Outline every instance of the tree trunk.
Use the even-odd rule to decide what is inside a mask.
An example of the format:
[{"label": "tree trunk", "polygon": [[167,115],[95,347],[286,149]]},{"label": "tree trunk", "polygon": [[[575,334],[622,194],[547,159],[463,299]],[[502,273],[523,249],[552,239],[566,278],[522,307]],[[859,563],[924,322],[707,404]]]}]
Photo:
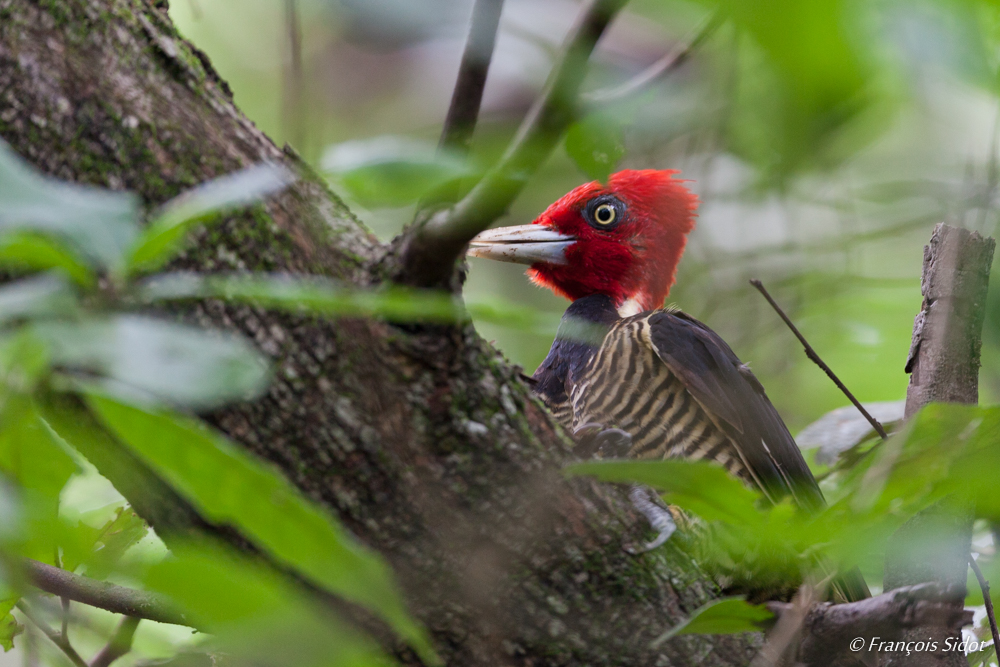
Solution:
[{"label": "tree trunk", "polygon": [[[186,319],[242,332],[273,358],[277,377],[264,398],[209,415],[210,421],[247,448],[275,464],[307,495],[331,508],[359,538],[385,555],[393,565],[413,611],[431,631],[438,649],[449,665],[740,665],[748,663],[760,637],[680,637],[652,651],[649,642],[718,591],[679,545],[636,557],[624,549],[643,540],[646,528],[618,488],[583,480],[563,482],[559,468],[570,459],[569,442],[512,368],[469,327],[396,327],[379,321],[296,317],[208,300],[178,313]],[[40,169],[59,178],[137,192],[151,207],[202,181],[263,160],[280,161],[300,171],[302,179],[293,189],[248,213],[233,216],[204,233],[175,267],[214,271],[249,270],[322,274],[360,285],[376,284],[391,270],[393,258],[291,150],[282,151],[238,111],[227,88],[203,54],[182,39],[167,17],[164,0],[0,0],[0,136]],[[196,513],[124,451],[92,451],[87,454],[166,540],[198,523]],[[408,651],[395,647],[404,662],[417,661]]]},{"label": "tree trunk", "polygon": [[[911,347],[905,369],[911,376],[908,388],[905,413],[907,420],[929,402],[978,403],[978,381],[982,328],[995,240],[963,229],[938,223],[924,252],[922,283],[923,305],[915,320]],[[885,561],[884,590],[928,582],[965,588],[972,534],[973,508],[957,506],[946,499],[911,518],[888,540]],[[936,641],[941,650],[910,653],[903,651],[885,654],[881,663],[887,667],[961,667],[969,663],[961,651],[946,651],[944,647],[959,645],[962,630],[939,627],[916,627],[903,636],[904,641]]]}]

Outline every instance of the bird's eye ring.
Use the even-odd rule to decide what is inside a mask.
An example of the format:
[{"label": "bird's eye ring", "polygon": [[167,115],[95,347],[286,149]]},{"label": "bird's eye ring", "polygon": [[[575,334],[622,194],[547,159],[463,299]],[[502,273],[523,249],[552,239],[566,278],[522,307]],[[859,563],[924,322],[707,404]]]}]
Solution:
[{"label": "bird's eye ring", "polygon": [[614,207],[610,204],[605,203],[598,206],[594,212],[594,220],[601,225],[608,225],[613,223],[617,217],[617,213]]},{"label": "bird's eye ring", "polygon": [[593,198],[587,205],[584,212],[587,222],[596,229],[604,231],[613,229],[623,222],[626,211],[626,206],[624,202],[610,193]]}]

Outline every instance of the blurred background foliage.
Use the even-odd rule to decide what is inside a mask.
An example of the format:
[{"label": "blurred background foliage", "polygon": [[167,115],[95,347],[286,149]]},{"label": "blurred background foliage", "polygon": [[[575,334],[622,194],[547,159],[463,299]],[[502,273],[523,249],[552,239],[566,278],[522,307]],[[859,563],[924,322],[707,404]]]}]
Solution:
[{"label": "blurred background foliage", "polygon": [[[751,364],[794,432],[846,400],[806,358],[746,279],[761,277],[827,361],[863,401],[899,400],[908,380],[902,369],[918,304],[922,249],[935,222],[946,221],[992,234],[996,223],[997,56],[1000,43],[1000,6],[994,2],[967,0],[722,2],[725,22],[699,45],[685,65],[630,94],[602,102],[593,94],[583,119],[530,183],[501,224],[528,223],[550,203],[595,172],[582,156],[595,147],[619,168],[680,168],[703,203],[670,301],[709,323]],[[343,170],[377,162],[394,140],[414,161],[414,142],[424,142],[426,156],[432,156],[463,48],[471,6],[470,0],[296,0],[175,0],[169,9],[181,32],[209,54],[245,112],[276,141],[291,143],[307,160],[334,173],[333,187],[380,238],[389,240],[414,216],[404,186],[413,186],[414,169]],[[583,5],[571,0],[506,0],[468,171],[480,169],[496,159],[545,80],[562,39]],[[594,54],[584,93],[620,85],[690,38],[720,4],[666,0],[636,0],[618,17]],[[553,323],[566,303],[529,285],[517,266],[472,260],[466,289],[471,298],[498,295],[551,313]],[[480,322],[479,331],[530,373],[548,351],[552,331],[523,332]],[[982,390],[984,403],[1000,397],[1000,289],[993,289],[983,356]]]},{"label": "blurred background foliage", "polygon": [[[1000,4],[983,0],[690,2],[633,0],[595,51],[579,121],[499,224],[526,223],[572,187],[614,168],[680,168],[703,202],[671,301],[714,327],[758,375],[794,432],[846,401],[804,354],[746,279],[760,277],[843,381],[865,402],[899,400],[906,393],[903,367],[920,298],[921,249],[940,220],[994,235],[996,211]],[[295,646],[295,663],[381,664],[386,656],[296,584],[214,544],[190,544],[165,559],[165,548],[80,453],[109,438],[143,457],[197,506],[243,531],[256,545],[303,578],[371,608],[420,651],[423,633],[402,610],[386,567],[276,474],[198,423],[174,413],[253,394],[267,383],[266,365],[246,342],[121,313],[160,300],[225,297],[329,314],[454,317],[451,300],[396,293],[352,294],[326,283],[262,276],[250,280],[178,275],[144,278],[182,248],[182,236],[217,210],[248,203],[284,185],[287,176],[258,169],[159,210],[143,233],[134,198],[59,186],[0,159],[0,261],[29,270],[56,269],[62,273],[29,276],[0,290],[1,409],[20,417],[5,421],[0,453],[23,493],[0,488],[0,550],[163,593],[215,638],[143,621],[125,664],[170,659],[177,664],[207,664],[209,651],[229,651],[235,662],[253,660],[237,650]],[[209,54],[242,109],[276,141],[289,143],[322,172],[375,234],[387,241],[413,218],[415,202],[444,179],[467,179],[494,163],[545,81],[563,37],[583,6],[571,0],[507,0],[471,157],[467,160],[434,152],[465,38],[471,0],[174,0],[169,9],[181,32]],[[874,459],[825,481],[834,504],[818,526],[793,524],[781,538],[797,556],[820,538],[855,537],[839,547],[853,557],[876,550],[880,517],[895,520],[975,476],[979,456],[995,456],[1000,416],[988,408],[931,412],[894,442],[911,454],[860,510],[844,493],[862,487]],[[565,302],[529,285],[517,266],[473,261],[465,294],[479,331],[530,373],[546,353]],[[689,39],[718,11],[724,19],[678,69],[625,95],[616,88]],[[1000,284],[991,289],[983,349],[982,403],[995,403],[1000,395]],[[757,517],[738,482],[719,475],[698,493],[719,495],[739,520],[758,527],[788,520],[787,505]],[[74,604],[74,643],[89,655],[112,633],[113,615]],[[986,424],[967,448],[940,454],[963,464],[954,475],[935,476],[936,445],[978,420]],[[22,592],[15,577],[8,577],[0,602],[0,644],[17,629],[8,613]],[[115,277],[122,301],[91,307],[99,268]],[[262,485],[286,499],[281,521],[253,498]],[[50,665],[65,659],[35,631],[23,640]],[[52,599],[31,599],[39,616],[58,626],[61,608]],[[979,522],[975,550],[993,555],[990,525]],[[577,472],[635,480],[632,467],[613,473],[585,467]],[[861,563],[873,581],[880,579],[878,554]],[[492,304],[527,303],[538,317]],[[233,504],[215,496],[223,473]],[[971,485],[974,498],[992,498],[992,487]],[[158,455],[182,450],[192,466]],[[870,532],[853,530],[862,514],[871,518]],[[40,214],[28,232],[8,228]],[[204,387],[199,376],[209,372],[221,382]],[[1000,515],[991,505],[981,518],[996,522]],[[660,489],[684,496],[664,478]],[[884,507],[902,496],[910,505]],[[987,573],[1000,578],[1000,560]],[[170,373],[156,365],[172,358]]]}]

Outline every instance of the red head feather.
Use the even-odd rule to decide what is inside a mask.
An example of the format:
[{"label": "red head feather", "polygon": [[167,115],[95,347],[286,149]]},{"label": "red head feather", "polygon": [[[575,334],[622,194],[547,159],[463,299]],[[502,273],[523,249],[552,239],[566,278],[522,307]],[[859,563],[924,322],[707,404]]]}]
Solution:
[{"label": "red head feather", "polygon": [[[540,263],[532,265],[528,272],[532,281],[572,300],[593,294],[605,294],[613,298],[618,306],[634,300],[639,312],[661,307],[674,282],[676,269],[685,247],[687,234],[693,229],[698,198],[683,185],[684,181],[673,179],[676,170],[624,170],[612,175],[606,187],[596,181],[577,187],[547,208],[534,222],[576,239],[565,251],[565,264]],[[598,219],[614,218],[611,223],[602,226]]]}]

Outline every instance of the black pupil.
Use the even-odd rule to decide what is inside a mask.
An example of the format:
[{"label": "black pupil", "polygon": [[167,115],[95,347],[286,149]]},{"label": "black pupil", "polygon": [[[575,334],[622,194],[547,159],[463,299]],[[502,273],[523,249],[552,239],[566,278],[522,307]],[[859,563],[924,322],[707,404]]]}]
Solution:
[{"label": "black pupil", "polygon": [[610,206],[604,205],[599,208],[597,212],[597,217],[600,222],[610,222],[613,216],[613,212]]}]

